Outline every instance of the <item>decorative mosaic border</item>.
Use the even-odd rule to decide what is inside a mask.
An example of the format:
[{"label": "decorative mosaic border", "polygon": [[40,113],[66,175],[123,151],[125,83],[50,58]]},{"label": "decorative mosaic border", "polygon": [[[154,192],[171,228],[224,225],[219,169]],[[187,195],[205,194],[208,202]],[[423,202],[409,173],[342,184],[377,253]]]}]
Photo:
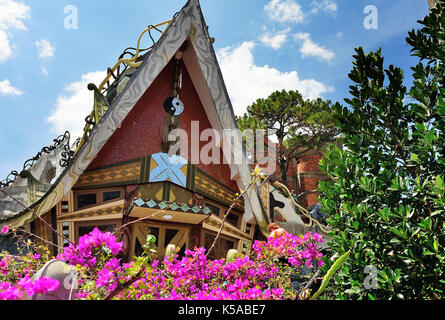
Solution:
[{"label": "decorative mosaic border", "polygon": [[210,215],[212,211],[208,207],[190,206],[186,203],[182,203],[163,201],[159,201],[151,199],[145,200],[141,198],[136,198],[138,199],[133,200],[133,204],[137,207],[142,208],[148,208],[166,210],[188,213],[201,214]]},{"label": "decorative mosaic border", "polygon": [[62,221],[82,218],[104,216],[118,214],[122,214],[123,212],[124,205],[122,204],[120,205],[107,207],[99,209],[96,209],[93,207],[89,210],[82,212],[76,212],[59,216],[58,216],[57,220],[60,222]]}]

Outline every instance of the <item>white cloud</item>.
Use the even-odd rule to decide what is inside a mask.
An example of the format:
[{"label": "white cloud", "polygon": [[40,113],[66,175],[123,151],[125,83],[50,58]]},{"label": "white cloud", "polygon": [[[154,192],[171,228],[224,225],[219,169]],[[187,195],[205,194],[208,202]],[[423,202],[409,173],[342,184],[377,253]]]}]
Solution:
[{"label": "white cloud", "polygon": [[277,90],[297,90],[306,98],[314,99],[324,93],[333,91],[333,88],[313,79],[302,80],[296,71],[286,72],[282,72],[267,65],[263,66],[258,66],[254,64],[253,50],[255,46],[254,42],[244,42],[238,47],[229,47],[219,50],[217,54],[221,68],[234,109],[235,115],[241,115],[246,112],[246,108],[259,98],[266,98],[273,92]]},{"label": "white cloud", "polygon": [[320,46],[312,41],[309,33],[304,33],[300,32],[300,33],[294,35],[294,40],[302,41],[302,45],[300,49],[303,58],[308,56],[317,58],[321,60],[330,61],[335,58],[335,53],[330,50]]},{"label": "white cloud", "polygon": [[13,28],[23,30],[27,29],[22,20],[30,19],[30,7],[22,3],[17,2],[12,0],[0,0],[0,63],[11,57],[13,52],[10,43],[10,35],[8,31]]},{"label": "white cloud", "polygon": [[338,6],[335,1],[331,0],[314,0],[311,5],[312,5],[313,9],[312,9],[311,13],[318,13],[319,11],[330,12],[335,12],[338,10]]},{"label": "white cloud", "polygon": [[287,40],[288,34],[290,30],[289,28],[279,32],[274,35],[272,35],[269,33],[264,34],[260,39],[261,42],[265,45],[274,49],[279,49]]},{"label": "white cloud", "polygon": [[55,48],[54,48],[48,40],[42,39],[40,40],[35,42],[36,47],[37,46],[39,54],[38,57],[41,58],[50,58],[54,57]]},{"label": "white cloud", "polygon": [[24,93],[20,90],[12,86],[11,85],[9,80],[5,79],[6,80],[0,81],[0,94],[5,95],[15,96],[19,96],[23,94]]},{"label": "white cloud", "polygon": [[92,112],[94,95],[93,92],[88,90],[87,87],[88,83],[92,83],[99,84],[106,76],[106,71],[97,71],[82,75],[80,81],[72,83],[66,86],[64,94],[59,95],[56,106],[56,108],[46,120],[51,124],[51,130],[56,133],[60,133],[68,130],[73,138],[79,137],[83,134],[83,130],[85,123],[84,118]]},{"label": "white cloud", "polygon": [[304,22],[305,15],[300,5],[296,2],[292,0],[271,0],[264,8],[270,19],[280,22],[287,22],[300,23]]},{"label": "white cloud", "polygon": [[12,53],[12,51],[7,34],[5,31],[0,30],[0,63],[1,63],[10,57],[11,57]]},{"label": "white cloud", "polygon": [[31,11],[30,7],[22,3],[17,2],[13,0],[0,0],[0,29],[5,30],[10,28],[14,28],[23,30],[27,29],[22,20],[30,19],[30,11]]}]

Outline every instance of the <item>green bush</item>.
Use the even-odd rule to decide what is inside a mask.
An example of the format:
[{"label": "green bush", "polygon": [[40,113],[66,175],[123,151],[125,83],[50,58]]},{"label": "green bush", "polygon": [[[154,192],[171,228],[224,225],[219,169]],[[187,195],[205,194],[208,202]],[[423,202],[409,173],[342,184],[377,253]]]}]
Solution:
[{"label": "green bush", "polygon": [[[332,180],[319,183],[320,201],[329,217],[328,223],[333,226],[331,249],[341,255],[351,250],[350,257],[331,283],[326,297],[334,297],[338,299],[432,299],[445,298],[445,203],[445,138],[444,134],[445,122],[445,14],[440,8],[433,11],[420,22],[420,30],[409,32],[408,43],[412,48],[411,53],[419,58],[418,64],[413,67],[413,83],[409,91],[403,84],[404,76],[402,70],[392,65],[385,69],[381,50],[365,54],[362,48],[356,49],[354,66],[349,76],[354,83],[350,88],[352,99],[345,99],[348,107],[336,106],[335,115],[342,134],[340,140],[341,148],[330,146],[320,164],[321,169],[327,173]],[[366,272],[367,265],[376,269],[377,287],[365,289],[365,285],[372,275]],[[327,260],[324,268],[328,270],[332,262]]]}]

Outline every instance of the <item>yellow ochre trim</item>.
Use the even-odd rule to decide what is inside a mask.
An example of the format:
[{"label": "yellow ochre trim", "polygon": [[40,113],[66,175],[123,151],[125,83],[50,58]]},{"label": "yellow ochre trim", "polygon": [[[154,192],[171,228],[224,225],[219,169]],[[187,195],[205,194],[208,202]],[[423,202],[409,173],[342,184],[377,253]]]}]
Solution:
[{"label": "yellow ochre trim", "polygon": [[135,56],[129,59],[120,59],[115,65],[112,69],[112,70],[103,81],[100,85],[99,87],[99,91],[102,91],[103,88],[110,78],[113,71],[114,72],[120,65],[120,64],[124,63],[132,67],[136,68],[140,66],[142,62],[134,63],[132,62],[136,61],[139,55],[140,42],[143,35],[147,32],[153,29],[163,25],[165,24],[169,24],[172,20],[168,20],[151,27],[148,28],[141,33],[138,40],[136,53]]},{"label": "yellow ochre trim", "polygon": [[[154,26],[152,26],[144,30],[140,35],[137,44],[136,52],[134,56],[128,59],[120,59],[111,70],[106,77],[102,82],[99,87],[99,92],[102,92],[104,86],[109,80],[116,69],[123,63],[124,63],[131,67],[136,68],[140,66],[142,62],[133,63],[138,59],[140,50],[140,42],[143,35],[147,32],[153,29],[161,26],[166,24],[170,24],[173,20],[165,21]],[[75,152],[76,154],[85,142],[87,133],[90,129],[91,124],[87,124],[85,128],[83,136]],[[96,113],[96,103],[90,115],[90,119],[92,119]],[[96,119],[97,122],[100,119]]]}]

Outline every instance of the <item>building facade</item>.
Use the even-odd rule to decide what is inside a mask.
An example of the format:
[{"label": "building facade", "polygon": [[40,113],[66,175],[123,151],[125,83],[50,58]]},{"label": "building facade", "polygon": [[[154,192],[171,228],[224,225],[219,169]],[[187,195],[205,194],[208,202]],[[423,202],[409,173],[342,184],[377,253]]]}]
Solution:
[{"label": "building facade", "polygon": [[[174,244],[182,254],[187,248],[201,247],[210,248],[217,234],[221,234],[209,256],[215,258],[225,257],[230,248],[247,254],[254,240],[269,236],[268,226],[273,220],[275,207],[284,208],[284,220],[302,223],[288,193],[284,197],[268,182],[258,181],[237,201],[239,190],[247,188],[252,178],[252,169],[247,159],[233,111],[212,44],[214,40],[210,37],[198,0],[189,0],[185,6],[169,21],[150,27],[140,35],[136,49],[126,49],[100,85],[89,84],[88,88],[94,95],[94,108],[86,120],[84,135],[72,145],[67,132],[27,162],[20,173],[14,173],[2,186],[0,197],[0,226],[7,225],[11,228],[21,228],[38,235],[40,244],[53,243],[53,253],[61,252],[71,242],[96,228],[115,233],[124,244],[123,260],[141,254],[148,235],[155,236],[159,258],[164,256],[167,246]],[[140,38],[166,25],[158,41],[149,48],[139,49]],[[308,171],[308,166],[302,165],[300,174]],[[224,135],[226,131],[234,133],[234,137]]]}]

